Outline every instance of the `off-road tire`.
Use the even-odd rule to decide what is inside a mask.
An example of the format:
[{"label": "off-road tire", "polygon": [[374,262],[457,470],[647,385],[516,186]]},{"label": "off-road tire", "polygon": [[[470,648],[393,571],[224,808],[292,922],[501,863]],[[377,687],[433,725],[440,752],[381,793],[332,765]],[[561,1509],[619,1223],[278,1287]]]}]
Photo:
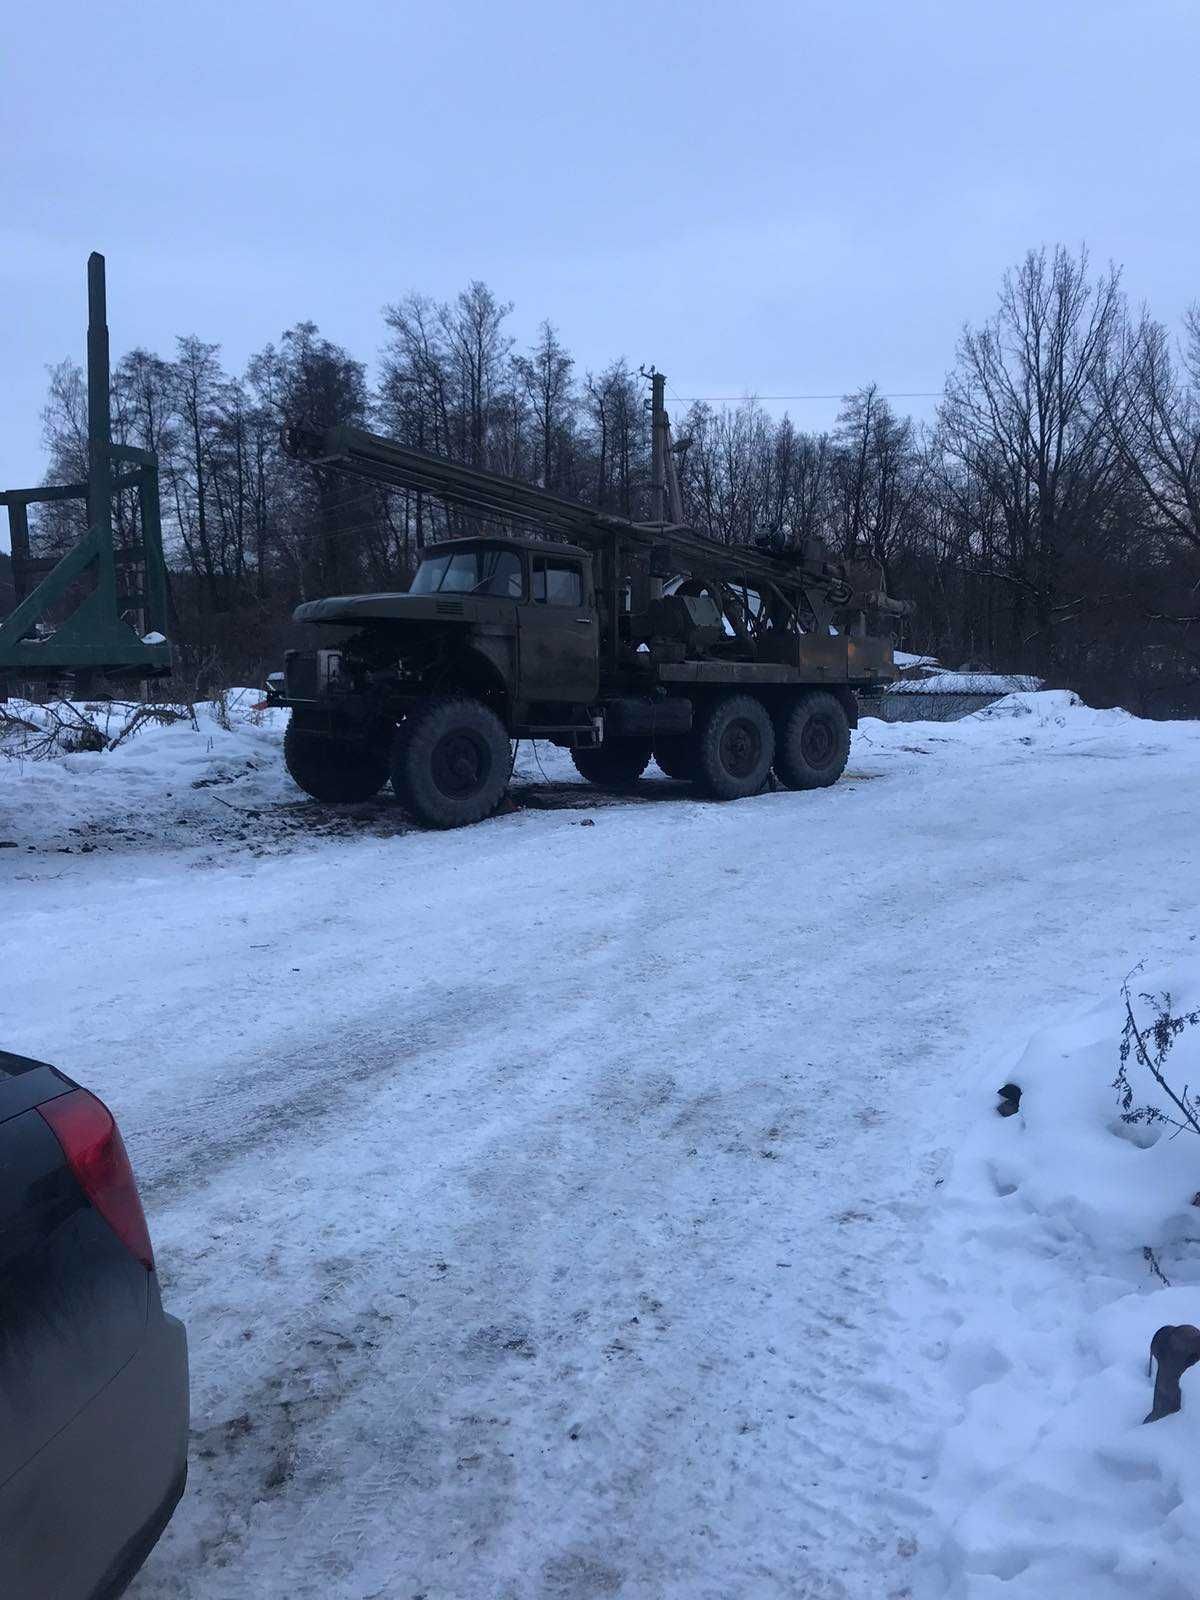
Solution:
[{"label": "off-road tire", "polygon": [[731,800],[755,794],[766,784],[774,757],[775,739],[771,718],[762,702],[749,695],[725,694],[714,700],[701,717],[696,739],[696,780],[700,787],[713,798]]},{"label": "off-road tire", "polygon": [[637,738],[609,738],[598,746],[575,748],[571,750],[572,760],[579,774],[596,787],[615,790],[627,789],[639,779],[649,763],[652,751],[650,741]]},{"label": "off-road tire", "polygon": [[391,783],[397,798],[414,819],[432,828],[454,828],[480,821],[494,811],[509,784],[512,756],[508,735],[498,716],[479,700],[462,697],[436,697],[421,703],[403,720],[394,743],[391,762]]},{"label": "off-road tire", "polygon": [[298,786],[316,800],[329,803],[361,802],[372,797],[382,789],[388,778],[387,749],[361,740],[331,737],[305,727],[294,711],[284,734],[284,757],[287,770]]},{"label": "off-road tire", "polygon": [[790,701],[777,717],[775,772],[781,783],[791,790],[807,790],[833,785],[844,772],[850,748],[850,728],[845,708],[836,696],[824,690],[807,690]]},{"label": "off-road tire", "polygon": [[655,741],[653,751],[655,761],[666,777],[679,781],[694,781],[697,768],[697,752],[695,735],[689,734],[663,735]]}]

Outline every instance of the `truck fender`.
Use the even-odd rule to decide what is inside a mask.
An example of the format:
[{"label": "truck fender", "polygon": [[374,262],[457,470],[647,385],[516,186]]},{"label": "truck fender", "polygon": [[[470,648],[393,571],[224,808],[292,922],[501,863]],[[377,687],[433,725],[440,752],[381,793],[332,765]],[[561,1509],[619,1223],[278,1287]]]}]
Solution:
[{"label": "truck fender", "polygon": [[511,656],[511,641],[503,638],[484,639],[455,653],[440,675],[436,687],[440,693],[453,687],[493,707],[504,721],[508,721],[513,666]]}]

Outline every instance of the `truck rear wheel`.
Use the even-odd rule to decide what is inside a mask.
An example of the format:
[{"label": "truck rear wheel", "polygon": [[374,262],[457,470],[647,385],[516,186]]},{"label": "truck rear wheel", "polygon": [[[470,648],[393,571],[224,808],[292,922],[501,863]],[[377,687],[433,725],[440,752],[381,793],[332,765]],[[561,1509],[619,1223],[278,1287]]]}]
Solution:
[{"label": "truck rear wheel", "polygon": [[391,779],[396,796],[416,820],[435,828],[452,828],[476,822],[493,812],[508,785],[511,768],[511,749],[507,733],[499,718],[481,702],[470,698],[438,697],[420,704],[402,723],[392,752]]},{"label": "truck rear wheel", "polygon": [[608,738],[599,746],[575,748],[571,751],[572,760],[580,775],[597,787],[611,789],[627,788],[639,779],[651,759],[651,744],[647,739],[627,738]]},{"label": "truck rear wheel", "polygon": [[696,779],[711,796],[725,801],[757,793],[766,783],[775,754],[775,738],[771,719],[762,703],[749,695],[726,694],[713,701],[701,719],[696,739]]},{"label": "truck rear wheel", "polygon": [[692,781],[696,775],[697,764],[696,741],[693,734],[663,735],[655,741],[653,751],[654,759],[662,772],[669,778],[681,781]]},{"label": "truck rear wheel", "polygon": [[358,740],[327,735],[307,728],[294,711],[284,734],[284,757],[287,770],[298,786],[315,799],[329,803],[361,802],[376,795],[388,780],[388,765],[386,749]]},{"label": "truck rear wheel", "polygon": [[833,785],[845,770],[850,746],[850,730],[846,711],[836,696],[824,690],[808,690],[789,703],[777,719],[775,773],[788,789],[804,790]]}]

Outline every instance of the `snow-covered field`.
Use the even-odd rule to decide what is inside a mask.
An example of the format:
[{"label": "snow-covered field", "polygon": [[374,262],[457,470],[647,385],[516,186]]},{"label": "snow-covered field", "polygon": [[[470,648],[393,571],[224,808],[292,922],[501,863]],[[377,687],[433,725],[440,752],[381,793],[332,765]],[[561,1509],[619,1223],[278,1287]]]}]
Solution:
[{"label": "snow-covered field", "polygon": [[[0,877],[7,911],[0,1035],[7,1048],[54,1060],[113,1104],[138,1167],[169,1305],[189,1323],[195,1392],[188,1497],[132,1592],[140,1600],[560,1600],[623,1595],[635,1600],[956,1600],[1194,1596],[1200,1559],[1194,1462],[1200,1379],[1182,1414],[1144,1428],[1147,1346],[1156,1326],[1200,1319],[1200,1147],[1120,1122],[1115,1091],[1124,979],[1196,1006],[1200,726],[1146,723],[1041,694],[1016,696],[961,724],[862,724],[846,779],[830,791],[707,805],[654,775],[618,805],[575,783],[558,751],[521,749],[516,812],[451,836],[412,832],[389,803],[325,809],[303,799],[280,771],[278,720],[236,700],[229,729],[200,707],[196,721],[143,729],[112,751],[0,764]],[[1019,1116],[996,1117],[994,1089],[1009,1078],[1025,1090]]]}]

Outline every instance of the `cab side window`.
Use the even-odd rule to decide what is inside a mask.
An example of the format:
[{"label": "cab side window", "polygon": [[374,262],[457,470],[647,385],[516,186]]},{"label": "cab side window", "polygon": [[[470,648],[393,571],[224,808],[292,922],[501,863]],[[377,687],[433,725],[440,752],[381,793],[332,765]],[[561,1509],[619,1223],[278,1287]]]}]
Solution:
[{"label": "cab side window", "polygon": [[522,572],[520,557],[513,551],[493,551],[481,551],[480,560],[481,577],[477,588],[479,592],[492,596],[521,599],[523,590]]},{"label": "cab side window", "polygon": [[535,556],[532,563],[532,597],[534,601],[551,605],[580,607],[584,604],[582,572],[578,565],[561,559]]}]

